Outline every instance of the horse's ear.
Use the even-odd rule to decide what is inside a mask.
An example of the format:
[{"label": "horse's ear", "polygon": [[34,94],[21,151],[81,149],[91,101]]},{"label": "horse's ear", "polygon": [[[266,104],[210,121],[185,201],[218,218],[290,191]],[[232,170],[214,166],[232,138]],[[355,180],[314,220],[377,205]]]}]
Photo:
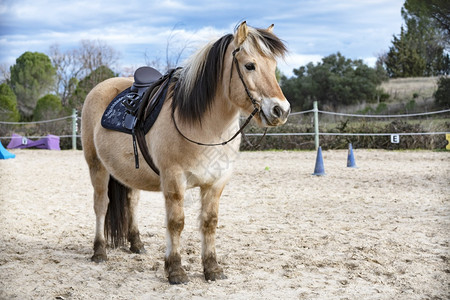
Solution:
[{"label": "horse's ear", "polygon": [[272,33],[273,31],[274,24],[271,24],[267,29],[268,32]]},{"label": "horse's ear", "polygon": [[248,35],[248,28],[245,20],[239,26],[235,35],[236,47],[239,47],[244,42]]}]

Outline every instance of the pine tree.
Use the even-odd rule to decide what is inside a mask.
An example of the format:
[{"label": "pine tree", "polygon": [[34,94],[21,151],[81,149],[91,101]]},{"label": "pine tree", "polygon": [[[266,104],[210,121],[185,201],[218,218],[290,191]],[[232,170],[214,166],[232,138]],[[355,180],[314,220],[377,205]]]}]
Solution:
[{"label": "pine tree", "polygon": [[384,61],[388,75],[393,78],[400,77],[434,76],[446,74],[450,73],[450,60],[449,55],[445,53],[445,36],[444,32],[436,27],[432,19],[420,10],[412,14],[408,9],[410,7],[409,2],[416,2],[422,5],[422,0],[415,0],[413,1],[406,1],[405,5],[402,9],[402,15],[406,25],[401,27],[401,32],[399,36],[393,36],[392,46],[390,48]]},{"label": "pine tree", "polygon": [[39,98],[52,88],[55,78],[55,70],[51,63],[50,59],[45,54],[37,52],[26,52],[16,59],[16,63],[10,69],[11,74],[10,85],[17,98],[18,109],[23,118],[26,120],[31,118],[33,111]]}]

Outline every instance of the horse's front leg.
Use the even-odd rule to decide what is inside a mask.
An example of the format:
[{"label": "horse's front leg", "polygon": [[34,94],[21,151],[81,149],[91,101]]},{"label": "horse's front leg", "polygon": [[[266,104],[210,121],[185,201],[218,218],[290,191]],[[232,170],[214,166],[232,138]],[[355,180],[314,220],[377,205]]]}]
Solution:
[{"label": "horse's front leg", "polygon": [[226,277],[223,272],[223,268],[218,265],[216,256],[215,243],[215,235],[218,222],[218,217],[219,201],[224,185],[219,186],[205,187],[201,188],[201,202],[200,229],[202,237],[202,259],[205,279],[214,281],[218,279],[225,279]]},{"label": "horse's front leg", "polygon": [[179,284],[188,282],[188,278],[181,264],[181,256],[179,250],[181,233],[184,227],[184,207],[183,209],[185,187],[178,179],[170,179],[168,183],[165,179],[163,187],[166,207],[167,229],[167,246],[165,260],[165,269],[167,273],[169,282],[172,284]]}]

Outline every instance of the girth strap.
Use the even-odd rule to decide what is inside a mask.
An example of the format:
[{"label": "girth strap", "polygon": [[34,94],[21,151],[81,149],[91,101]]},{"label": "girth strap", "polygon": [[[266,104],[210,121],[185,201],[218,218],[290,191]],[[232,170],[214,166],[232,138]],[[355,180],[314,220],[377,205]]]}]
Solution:
[{"label": "girth strap", "polygon": [[164,101],[173,74],[176,69],[171,69],[168,73],[161,78],[148,88],[143,97],[143,99],[136,115],[136,123],[132,132],[136,168],[139,168],[139,162],[136,144],[137,144],[146,162],[157,175],[161,173],[154,163],[149,151],[145,137],[144,122],[150,115],[160,101]]}]

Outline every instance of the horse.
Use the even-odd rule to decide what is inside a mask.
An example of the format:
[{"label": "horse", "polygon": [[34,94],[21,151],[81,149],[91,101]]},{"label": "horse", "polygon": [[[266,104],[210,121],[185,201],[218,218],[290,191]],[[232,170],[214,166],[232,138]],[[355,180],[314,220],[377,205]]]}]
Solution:
[{"label": "horse", "polygon": [[284,96],[276,78],[276,59],[285,56],[287,49],[285,45],[273,32],[273,25],[264,29],[248,26],[244,20],[233,32],[203,46],[188,59],[184,67],[174,71],[161,111],[154,125],[145,136],[145,142],[155,165],[159,171],[159,176],[147,163],[136,169],[134,162],[135,158],[130,136],[124,133],[106,129],[101,126],[101,117],[108,105],[119,93],[132,85],[133,78],[118,77],[107,79],[93,88],[86,97],[82,110],[81,131],[83,149],[94,191],[94,209],[96,220],[93,261],[99,263],[107,260],[106,249],[109,241],[112,247],[124,246],[128,240],[131,253],[145,253],[145,247],[141,240],[136,217],[140,190],[162,192],[165,200],[167,237],[164,265],[167,278],[171,284],[180,284],[190,281],[181,263],[180,246],[180,236],[184,227],[184,217],[183,203],[186,190],[199,187],[201,197],[200,226],[202,248],[201,255],[205,280],[225,279],[223,268],[216,262],[215,235],[218,222],[219,199],[225,186],[229,182],[240,145],[239,120],[241,114],[250,115],[262,129],[285,124],[290,112],[290,104]]}]

